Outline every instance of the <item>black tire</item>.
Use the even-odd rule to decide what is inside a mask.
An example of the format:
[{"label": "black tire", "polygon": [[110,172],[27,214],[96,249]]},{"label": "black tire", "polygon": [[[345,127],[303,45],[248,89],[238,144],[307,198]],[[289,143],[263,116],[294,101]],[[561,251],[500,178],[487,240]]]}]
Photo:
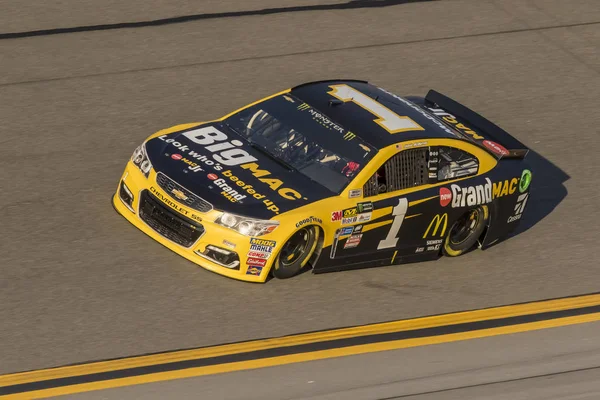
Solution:
[{"label": "black tire", "polygon": [[468,212],[457,220],[452,227],[444,240],[442,251],[445,256],[454,257],[461,255],[471,249],[477,242],[484,230],[489,220],[489,211],[487,205],[482,205]]},{"label": "black tire", "polygon": [[318,243],[319,229],[314,226],[308,226],[300,229],[291,236],[278,253],[273,265],[272,272],[274,277],[280,279],[285,279],[290,278],[298,274],[304,267],[314,252]]}]

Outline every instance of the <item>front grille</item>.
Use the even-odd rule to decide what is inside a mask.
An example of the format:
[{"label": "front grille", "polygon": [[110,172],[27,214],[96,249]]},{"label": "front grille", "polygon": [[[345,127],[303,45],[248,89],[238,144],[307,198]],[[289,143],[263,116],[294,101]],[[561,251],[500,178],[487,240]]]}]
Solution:
[{"label": "front grille", "polygon": [[[182,186],[168,177],[160,171],[157,175],[157,184],[164,190],[175,200],[189,207],[201,212],[207,212],[213,210],[212,204],[211,204]],[[173,193],[174,190],[179,191],[184,193],[186,197],[185,200],[176,197]]]},{"label": "front grille", "polygon": [[164,237],[184,247],[191,247],[200,237],[204,233],[204,229],[202,225],[194,222],[183,217],[169,209],[155,197],[147,191],[143,191],[140,198],[139,217],[154,230]]}]

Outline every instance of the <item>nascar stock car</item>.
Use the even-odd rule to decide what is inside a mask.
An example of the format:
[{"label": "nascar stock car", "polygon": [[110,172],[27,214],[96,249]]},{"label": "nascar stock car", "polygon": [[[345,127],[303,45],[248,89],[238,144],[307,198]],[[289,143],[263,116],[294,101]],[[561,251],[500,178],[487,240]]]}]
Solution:
[{"label": "nascar stock car", "polygon": [[526,207],[532,175],[524,159],[529,150],[514,137],[466,107],[431,89],[425,97],[401,97],[362,80],[331,80],[303,84],[262,99],[214,121],[179,125],[154,133],[136,149],[126,167],[113,198],[113,207],[137,228],[180,255],[213,272],[244,281],[263,282],[272,274],[275,278],[289,278],[310,267],[315,273],[436,259],[443,255],[456,257],[476,247],[484,249],[506,237],[516,228]]}]

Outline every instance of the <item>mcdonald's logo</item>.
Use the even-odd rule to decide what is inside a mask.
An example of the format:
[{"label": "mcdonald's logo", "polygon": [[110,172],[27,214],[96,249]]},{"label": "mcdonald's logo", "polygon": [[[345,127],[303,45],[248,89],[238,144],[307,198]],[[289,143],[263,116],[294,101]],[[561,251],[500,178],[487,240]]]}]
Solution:
[{"label": "mcdonald's logo", "polygon": [[356,136],[355,134],[349,131],[343,136],[344,141],[345,140],[347,140],[349,141],[355,138]]},{"label": "mcdonald's logo", "polygon": [[424,240],[429,234],[431,229],[435,224],[436,225],[431,233],[432,238],[436,235],[443,221],[443,226],[440,232],[440,237],[443,237],[446,231],[447,227],[448,217],[447,213],[440,215],[435,215],[428,227],[423,237]]},{"label": "mcdonald's logo", "polygon": [[306,103],[303,103],[297,107],[297,109],[302,111],[307,109],[311,107]]}]

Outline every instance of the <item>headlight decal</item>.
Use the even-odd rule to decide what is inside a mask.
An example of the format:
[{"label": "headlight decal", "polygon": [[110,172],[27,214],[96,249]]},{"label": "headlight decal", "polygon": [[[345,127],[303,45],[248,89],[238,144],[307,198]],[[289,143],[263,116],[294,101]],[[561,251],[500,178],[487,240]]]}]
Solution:
[{"label": "headlight decal", "polygon": [[244,217],[224,212],[215,221],[215,223],[236,231],[242,235],[258,237],[272,232],[279,226],[279,222],[270,220],[261,220]]},{"label": "headlight decal", "polygon": [[146,151],[145,143],[142,144],[135,149],[133,154],[131,160],[136,167],[143,173],[146,178],[148,178],[152,165]]}]

